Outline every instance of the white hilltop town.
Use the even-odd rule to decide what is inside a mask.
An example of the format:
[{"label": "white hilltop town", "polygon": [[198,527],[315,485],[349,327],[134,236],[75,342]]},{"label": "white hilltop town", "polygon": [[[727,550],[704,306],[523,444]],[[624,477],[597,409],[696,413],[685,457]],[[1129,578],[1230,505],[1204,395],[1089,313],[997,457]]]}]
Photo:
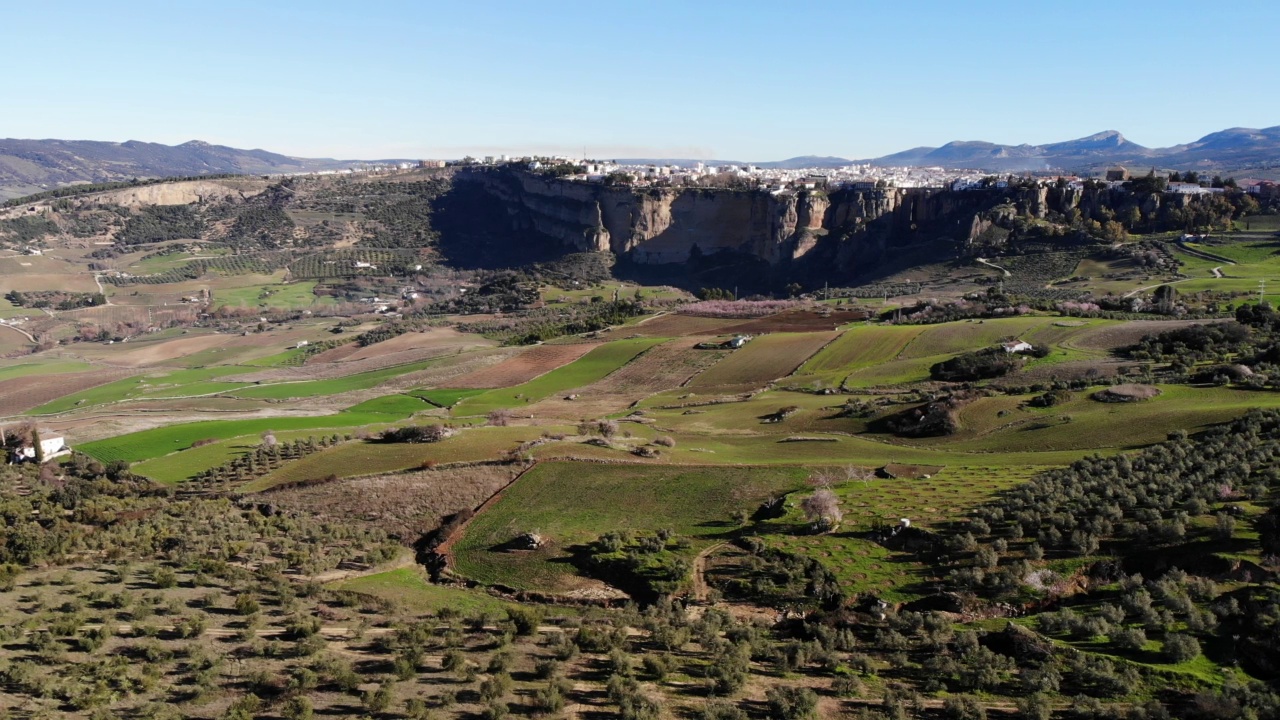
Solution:
[{"label": "white hilltop town", "polygon": [[[464,166],[476,168],[509,166],[553,174],[568,181],[642,187],[727,187],[771,192],[776,194],[817,190],[832,191],[847,189],[861,191],[894,188],[910,188],[964,190],[1006,186],[1011,182],[1049,184],[1066,183],[1070,188],[1081,189],[1089,182],[1118,186],[1131,179],[1130,170],[1117,166],[1091,177],[1049,170],[999,174],[977,169],[950,169],[941,167],[883,166],[856,163],[838,167],[779,168],[742,164],[710,164],[693,160],[687,164],[629,163],[558,156],[522,156],[494,155],[480,157],[467,156],[459,160],[425,160],[387,164],[364,164],[341,170],[326,170],[303,175],[386,174],[421,169]],[[1187,195],[1222,193],[1224,188],[1213,187],[1206,177],[1197,182],[1173,180],[1167,184],[1167,192]],[[1280,194],[1280,185],[1269,180],[1237,179],[1239,187],[1252,194],[1267,197]]]}]

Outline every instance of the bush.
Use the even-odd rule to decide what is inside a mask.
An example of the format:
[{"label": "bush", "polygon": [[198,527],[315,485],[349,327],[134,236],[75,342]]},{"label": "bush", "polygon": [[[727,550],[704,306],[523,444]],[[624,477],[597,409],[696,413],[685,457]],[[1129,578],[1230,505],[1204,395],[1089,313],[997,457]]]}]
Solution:
[{"label": "bush", "polygon": [[1172,633],[1165,638],[1163,649],[1163,655],[1170,663],[1180,663],[1190,661],[1200,655],[1200,646],[1197,640],[1188,634]]},{"label": "bush", "polygon": [[999,346],[963,354],[935,364],[929,369],[932,379],[946,381],[973,381],[1001,377],[1021,367],[1022,360],[1018,354],[1006,352],[1003,347]]},{"label": "bush", "polygon": [[735,705],[722,701],[713,701],[706,704],[699,714],[700,720],[747,720],[748,715]]},{"label": "bush", "polygon": [[968,696],[958,695],[946,698],[943,705],[943,715],[951,720],[986,720],[987,716],[985,709],[977,700]]},{"label": "bush", "polygon": [[451,434],[447,427],[437,424],[422,426],[408,426],[401,428],[394,428],[386,430],[378,437],[381,442],[392,443],[430,443],[437,442],[446,438]]},{"label": "bush", "polygon": [[766,696],[770,717],[779,720],[802,720],[816,717],[817,703],[817,695],[810,689],[801,687],[777,686],[767,690]]}]

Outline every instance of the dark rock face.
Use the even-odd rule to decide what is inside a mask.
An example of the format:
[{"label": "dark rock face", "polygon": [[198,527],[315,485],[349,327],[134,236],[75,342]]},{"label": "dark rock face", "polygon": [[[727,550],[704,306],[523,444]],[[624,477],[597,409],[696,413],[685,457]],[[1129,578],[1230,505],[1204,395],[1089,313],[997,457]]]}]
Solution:
[{"label": "dark rock face", "polygon": [[1015,190],[955,192],[932,189],[888,189],[853,191],[780,193],[706,188],[629,188],[574,182],[510,170],[472,170],[459,172],[454,182],[478,185],[495,201],[490,214],[504,217],[511,229],[552,238],[569,251],[610,252],[639,265],[682,264],[697,256],[726,252],[743,254],[773,266],[807,262],[835,263],[846,269],[900,247],[938,241],[962,250],[975,238],[976,218],[1001,204],[1018,203],[1006,212],[1029,212],[1043,218],[1053,204],[1044,189],[1023,199]]}]

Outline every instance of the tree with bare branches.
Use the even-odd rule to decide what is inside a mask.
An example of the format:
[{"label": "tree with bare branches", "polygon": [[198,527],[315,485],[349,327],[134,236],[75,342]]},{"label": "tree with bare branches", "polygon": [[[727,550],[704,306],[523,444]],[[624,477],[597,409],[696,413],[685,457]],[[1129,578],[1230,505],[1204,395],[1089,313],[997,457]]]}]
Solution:
[{"label": "tree with bare branches", "polygon": [[842,520],[843,514],[839,506],[839,501],[835,493],[828,488],[822,487],[802,501],[801,508],[808,520],[821,532],[830,532],[837,528]]}]

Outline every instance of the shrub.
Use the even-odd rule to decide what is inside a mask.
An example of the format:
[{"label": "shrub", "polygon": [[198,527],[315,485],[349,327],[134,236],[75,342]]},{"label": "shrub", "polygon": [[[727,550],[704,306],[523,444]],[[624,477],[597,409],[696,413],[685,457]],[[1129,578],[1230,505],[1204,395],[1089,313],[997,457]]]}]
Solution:
[{"label": "shrub", "polygon": [[1170,663],[1180,663],[1190,661],[1200,655],[1200,646],[1197,640],[1189,635],[1178,633],[1171,633],[1164,639],[1163,654]]},{"label": "shrub", "polygon": [[379,437],[380,442],[393,443],[431,443],[440,441],[450,436],[451,432],[447,427],[437,424],[422,426],[408,426],[401,428],[394,428],[384,431]]},{"label": "shrub", "polygon": [[817,695],[809,688],[785,686],[776,686],[767,691],[766,696],[770,717],[779,720],[802,720],[816,717],[817,703]]}]

